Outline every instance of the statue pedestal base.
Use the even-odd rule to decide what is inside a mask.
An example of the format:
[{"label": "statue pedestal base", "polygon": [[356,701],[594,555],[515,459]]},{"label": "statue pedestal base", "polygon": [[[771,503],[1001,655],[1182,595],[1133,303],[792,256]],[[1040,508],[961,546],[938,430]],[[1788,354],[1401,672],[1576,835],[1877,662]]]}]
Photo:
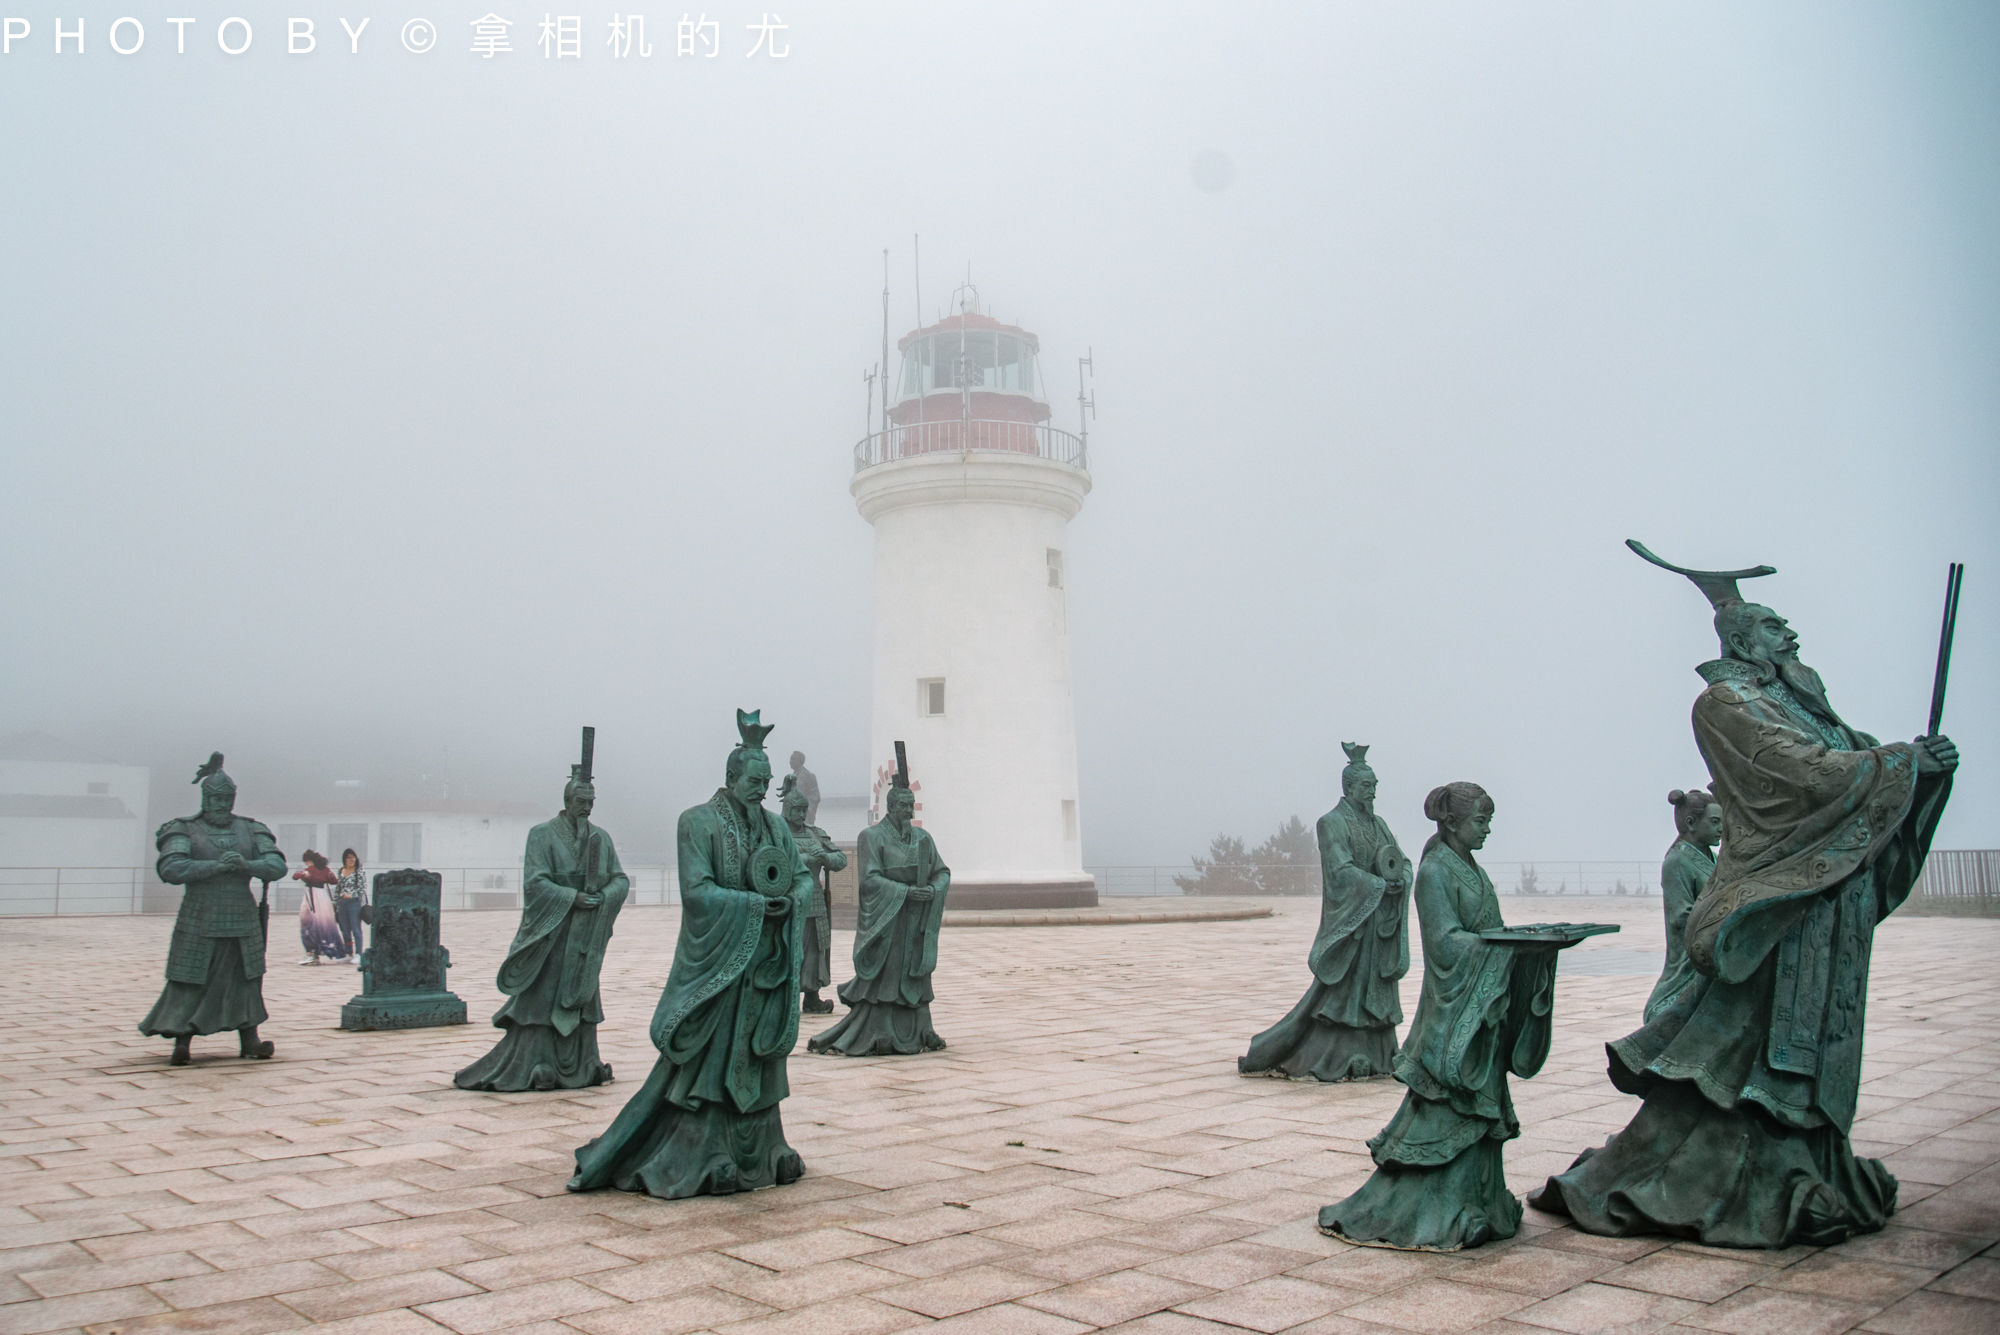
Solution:
[{"label": "statue pedestal base", "polygon": [[404,994],[389,996],[357,996],[341,1007],[339,1027],[345,1030],[380,1030],[467,1024],[467,1009],[464,1001],[449,991],[432,993]]},{"label": "statue pedestal base", "polygon": [[374,879],[372,899],[373,940],[361,958],[362,993],[341,1007],[340,1028],[348,1030],[379,1030],[466,1024],[466,1003],[445,987],[450,954],[440,941],[441,878],[434,872],[407,869],[378,874]]}]

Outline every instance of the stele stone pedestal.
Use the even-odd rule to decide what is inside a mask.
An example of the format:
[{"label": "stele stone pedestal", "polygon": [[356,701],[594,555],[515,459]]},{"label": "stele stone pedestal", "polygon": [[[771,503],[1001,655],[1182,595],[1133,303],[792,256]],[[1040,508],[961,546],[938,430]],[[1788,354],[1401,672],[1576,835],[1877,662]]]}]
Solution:
[{"label": "stele stone pedestal", "polygon": [[377,874],[373,881],[371,938],[360,963],[364,989],[341,1008],[340,1028],[348,1030],[378,1030],[466,1024],[466,1003],[445,987],[450,954],[440,941],[441,877],[434,872],[406,869]]}]

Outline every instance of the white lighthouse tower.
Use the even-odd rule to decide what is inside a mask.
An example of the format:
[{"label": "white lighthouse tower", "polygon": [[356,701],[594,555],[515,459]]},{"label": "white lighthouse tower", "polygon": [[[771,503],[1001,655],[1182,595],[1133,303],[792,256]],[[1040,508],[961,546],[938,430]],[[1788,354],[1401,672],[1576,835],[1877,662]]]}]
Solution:
[{"label": "white lighthouse tower", "polygon": [[1094,880],[1082,870],[1074,714],[1067,619],[1067,526],[1091,488],[1083,437],[1055,428],[1039,385],[1037,336],[982,313],[969,283],[957,293],[956,313],[902,337],[887,426],[857,444],[851,494],[875,533],[875,638],[871,741],[876,817],[894,770],[894,741],[906,741],[918,815],[952,869],[951,905],[958,908],[1071,907],[1097,903]]}]

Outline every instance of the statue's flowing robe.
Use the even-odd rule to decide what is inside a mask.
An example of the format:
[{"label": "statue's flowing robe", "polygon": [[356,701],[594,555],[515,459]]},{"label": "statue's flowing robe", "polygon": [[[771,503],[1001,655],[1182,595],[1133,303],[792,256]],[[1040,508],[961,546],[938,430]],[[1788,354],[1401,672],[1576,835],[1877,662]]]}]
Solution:
[{"label": "statue's flowing robe", "polygon": [[598,977],[615,921],[630,888],[607,831],[590,826],[588,884],[602,892],[602,902],[593,910],[576,903],[585,883],[583,855],[575,822],[561,815],[530,830],[524,856],[522,919],[498,975],[497,987],[507,998],[491,1021],[505,1032],[492,1051],[453,1077],[459,1088],[500,1091],[589,1087],[610,1081],[612,1072],[599,1056],[595,1030],[603,1018]]},{"label": "statue's flowing robe", "polygon": [[848,860],[825,831],[809,824],[791,832],[801,856],[813,878],[811,909],[805,923],[800,985],[802,990],[809,993],[817,992],[831,984],[831,919],[828,872],[845,869]]},{"label": "statue's flowing robe", "polygon": [[1687,920],[1700,893],[1714,873],[1715,857],[1706,849],[1685,839],[1677,839],[1662,860],[1661,883],[1667,952],[1663,969],[1644,1009],[1643,1019],[1649,1023],[1699,976],[1688,954],[1685,936]]},{"label": "statue's flowing robe", "polygon": [[1319,1227],[1347,1240],[1410,1249],[1450,1251],[1514,1236],[1522,1207],[1506,1186],[1501,1145],[1520,1134],[1506,1078],[1538,1072],[1549,1051],[1556,948],[1486,941],[1478,933],[1504,926],[1491,881],[1483,870],[1433,838],[1426,851],[1413,888],[1424,951],[1423,985],[1415,1018],[1393,1070],[1407,1089],[1402,1105],[1385,1129],[1368,1144],[1378,1169],[1356,1194],[1320,1210]]},{"label": "statue's flowing robe", "polygon": [[1729,1246],[1828,1245],[1882,1227],[1895,1205],[1896,1181],[1878,1161],[1855,1157],[1849,1143],[1859,1084],[1874,927],[1908,897],[1951,789],[1949,775],[1919,775],[1913,744],[1883,745],[1810,708],[1779,680],[1762,683],[1747,664],[1724,659],[1701,667],[1709,686],[1694,705],[1693,726],[1725,815],[1722,850],[1712,877],[1689,915],[1685,939],[1699,978],[1638,1031],[1607,1046],[1612,1083],[1645,1101],[1627,1128],[1551,1181],[1536,1202],[1596,1234],[1663,1233]]},{"label": "statue's flowing robe", "polygon": [[[789,1091],[785,1062],[797,1037],[802,924],[811,903],[811,879],[784,822],[759,808],[744,809],[720,789],[709,802],[681,813],[677,833],[682,918],[673,963],[649,1030],[660,1056],[648,1079],[602,1135],[577,1151],[571,1191],[611,1187],[669,1198],[745,1190],[793,1181],[804,1169],[784,1138],[779,1106]],[[764,847],[774,847],[793,871],[779,913],[749,879],[750,861]]]},{"label": "statue's flowing robe", "polygon": [[[902,835],[886,820],[868,828],[859,844],[859,910],[853,957],[854,977],[838,989],[839,1000],[851,1009],[843,1019],[809,1041],[809,1050],[847,1055],[906,1054],[943,1049],[946,1045],[931,1024],[932,979],[950,874],[928,833],[914,824]],[[930,890],[928,900],[910,894],[916,886]]]},{"label": "statue's flowing robe", "polygon": [[1239,1072],[1328,1082],[1390,1074],[1397,1050],[1395,1027],[1404,1019],[1397,986],[1409,967],[1406,893],[1391,889],[1376,870],[1383,849],[1400,849],[1385,821],[1344,799],[1316,825],[1322,873],[1322,912],[1318,931],[1308,957],[1314,982],[1284,1020],[1253,1038],[1247,1055],[1238,1059]]},{"label": "statue's flowing robe", "polygon": [[[178,1038],[257,1026],[268,1018],[262,996],[265,955],[264,930],[250,879],[276,880],[285,876],[286,862],[267,826],[246,817],[233,814],[227,826],[215,827],[199,816],[169,820],[156,832],[156,873],[162,882],[186,887],[175,921],[165,973],[167,983],[151,1012],[139,1023],[140,1033]],[[235,850],[249,862],[246,871],[224,872],[219,865],[223,853]]]}]

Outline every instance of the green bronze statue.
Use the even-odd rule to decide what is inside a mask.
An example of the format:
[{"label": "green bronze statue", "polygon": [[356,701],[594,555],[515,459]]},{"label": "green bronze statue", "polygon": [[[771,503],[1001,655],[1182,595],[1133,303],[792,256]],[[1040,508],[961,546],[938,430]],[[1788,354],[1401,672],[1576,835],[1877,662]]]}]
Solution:
[{"label": "green bronze statue", "polygon": [[1384,821],[1374,811],[1377,778],[1366,762],[1367,745],[1342,743],[1349,760],[1341,775],[1343,797],[1316,825],[1322,876],[1321,919],[1308,959],[1314,982],[1284,1020],[1253,1038],[1248,1054],[1238,1059],[1238,1072],[1328,1082],[1389,1075],[1397,1052],[1396,1027],[1403,1019],[1397,986],[1409,967],[1407,916],[1410,865]]},{"label": "green bronze statue", "polygon": [[[831,984],[831,933],[830,872],[845,869],[848,860],[824,830],[809,824],[812,798],[793,772],[785,777],[780,790],[780,805],[788,829],[814,882],[811,909],[804,925],[801,973],[802,1013],[830,1013],[833,1009],[833,999],[821,997],[821,990]],[[793,753],[794,765],[802,761],[802,755]]]},{"label": "green bronze statue", "polygon": [[1721,838],[1722,824],[1721,808],[1707,788],[1671,791],[1668,798],[1675,811],[1677,837],[1662,860],[1661,881],[1666,940],[1666,957],[1663,971],[1644,1009],[1643,1019],[1649,1023],[1698,976],[1686,951],[1685,924],[1695,902],[1712,875],[1716,859],[1712,850]]},{"label": "green bronze statue", "polygon": [[1720,857],[1685,923],[1686,949],[1699,976],[1638,1031],[1608,1045],[1610,1079],[1644,1101],[1626,1128],[1550,1181],[1534,1203],[1599,1234],[1663,1233],[1736,1248],[1828,1245],[1882,1227],[1895,1206],[1897,1182],[1879,1161],[1856,1157],[1849,1142],[1861,1076],[1867,984],[1875,927],[1910,894],[1950,791],[1959,753],[1934,727],[1924,738],[1886,746],[1848,726],[1834,711],[1819,675],[1799,660],[1796,636],[1776,611],[1741,599],[1736,581],[1773,571],[1702,572],[1666,567],[1688,575],[1710,599],[1722,656],[1698,668],[1707,685],[1693,707],[1693,728],[1724,818]]},{"label": "green bronze statue", "polygon": [[931,1024],[932,979],[950,874],[928,833],[913,823],[915,804],[903,742],[896,742],[897,765],[883,820],[865,830],[857,846],[859,910],[853,957],[855,977],[837,990],[840,1001],[851,1009],[840,1021],[808,1041],[809,1051],[852,1056],[913,1054],[947,1047]]},{"label": "green bronze statue", "polygon": [[1414,888],[1425,966],[1417,1013],[1393,1069],[1407,1089],[1401,1106],[1384,1131],[1367,1143],[1378,1169],[1357,1193],[1318,1212],[1319,1229],[1348,1242],[1412,1250],[1453,1251],[1511,1237],[1518,1229],[1523,1207],[1506,1185],[1501,1146],[1520,1134],[1507,1083],[1507,1075],[1532,1076],[1546,1059],[1551,1039],[1551,1010],[1557,950],[1611,927],[1565,924],[1509,929],[1502,919],[1492,882],[1473,856],[1488,838],[1495,804],[1479,785],[1459,781],[1431,791],[1423,809],[1438,828],[1424,849]]},{"label": "green bronze statue", "polygon": [[600,1059],[596,1031],[603,1018],[599,982],[605,951],[630,886],[608,832],[589,823],[595,800],[591,773],[594,729],[584,729],[584,761],[572,767],[561,814],[529,831],[524,857],[522,918],[496,982],[507,1000],[492,1018],[504,1035],[489,1053],[454,1076],[454,1084],[463,1089],[507,1092],[585,1088],[612,1081],[612,1068]]},{"label": "green bronze statue", "polygon": [[200,814],[168,821],[156,832],[156,872],[161,882],[185,886],[175,923],[165,973],[167,982],[157,1002],[139,1026],[141,1034],[173,1037],[172,1065],[187,1065],[193,1036],[236,1030],[242,1057],[269,1059],[275,1044],[258,1036],[258,1026],[268,1018],[262,995],[268,910],[248,888],[253,877],[266,883],[284,876],[287,864],[270,830],[260,822],[232,813],[237,787],[222,768],[224,757],[217,751],[195,774],[200,793]]},{"label": "green bronze statue", "polygon": [[725,763],[725,784],[709,801],[681,813],[676,831],[682,914],[674,959],[649,1032],[660,1055],[648,1079],[600,1137],[577,1150],[571,1192],[611,1187],[670,1199],[741,1191],[793,1182],[804,1172],[801,1159],[785,1141],[779,1107],[789,1091],[785,1062],[796,1041],[803,924],[811,905],[812,880],[784,823],[762,808],[772,773],[762,742],[772,728],[739,709],[737,719],[741,742]]}]

